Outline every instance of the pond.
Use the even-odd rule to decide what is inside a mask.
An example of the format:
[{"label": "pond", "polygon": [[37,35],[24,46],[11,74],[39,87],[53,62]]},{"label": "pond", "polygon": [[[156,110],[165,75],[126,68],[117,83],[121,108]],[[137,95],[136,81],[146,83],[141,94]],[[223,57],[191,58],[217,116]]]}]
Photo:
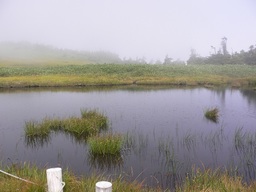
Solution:
[{"label": "pond", "polygon": [[[193,167],[218,169],[227,169],[230,173],[242,175],[245,181],[249,182],[256,179],[256,91],[239,89],[176,88],[170,87],[142,87],[133,86],[129,87],[109,88],[73,88],[65,89],[61,88],[47,89],[1,89],[0,94],[0,159],[3,164],[8,164],[24,162],[29,162],[43,168],[60,166],[64,169],[68,168],[78,175],[88,175],[96,173],[114,176],[122,175],[129,180],[144,181],[145,185],[154,186],[159,185],[165,188],[173,188],[175,184],[179,184],[185,177],[191,173]],[[48,142],[30,143],[26,141],[24,133],[25,122],[32,120],[40,121],[46,117],[61,117],[80,116],[80,109],[96,109],[106,115],[109,120],[109,131],[126,135],[128,139],[127,143],[122,152],[121,161],[92,159],[88,153],[88,147],[86,143],[80,142],[69,136],[62,133],[52,133]],[[204,113],[207,109],[217,107],[220,112],[219,122],[215,123],[204,117]]]}]

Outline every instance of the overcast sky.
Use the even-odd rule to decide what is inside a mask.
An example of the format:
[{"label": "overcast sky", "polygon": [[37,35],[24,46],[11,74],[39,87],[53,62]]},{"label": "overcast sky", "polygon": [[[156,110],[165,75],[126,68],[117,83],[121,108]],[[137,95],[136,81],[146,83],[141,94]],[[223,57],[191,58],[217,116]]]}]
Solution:
[{"label": "overcast sky", "polygon": [[174,59],[188,59],[192,48],[196,49],[197,53],[203,56],[209,55],[211,51],[211,45],[220,48],[220,39],[224,36],[228,38],[227,44],[229,53],[242,50],[240,49],[248,50],[249,46],[256,44],[256,0],[0,0],[0,41],[26,41],[55,46],[59,48],[64,48],[93,51],[98,50],[110,51],[119,54],[120,58],[127,57],[145,57],[149,60],[154,59],[158,59],[163,60],[167,54]]}]

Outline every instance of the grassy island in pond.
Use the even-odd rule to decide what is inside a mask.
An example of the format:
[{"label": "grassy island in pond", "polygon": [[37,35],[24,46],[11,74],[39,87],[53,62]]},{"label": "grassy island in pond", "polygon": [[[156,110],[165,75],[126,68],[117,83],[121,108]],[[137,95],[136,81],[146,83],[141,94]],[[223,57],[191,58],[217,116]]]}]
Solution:
[{"label": "grassy island in pond", "polygon": [[219,114],[219,109],[215,107],[216,108],[208,109],[205,113],[205,117],[210,120],[214,122],[218,122]]},{"label": "grassy island in pond", "polygon": [[4,63],[0,64],[0,87],[4,88],[17,87],[46,87],[69,86],[82,86],[105,85],[129,85],[133,84],[144,85],[175,85],[208,86],[229,85],[234,87],[249,86],[255,89],[256,85],[256,67],[248,65],[160,65],[138,64],[75,64],[65,64],[57,62],[53,64],[49,63],[45,64],[8,64]]},{"label": "grassy island in pond", "polygon": [[80,139],[85,139],[85,140],[89,137],[95,135],[101,131],[99,130],[101,130],[107,127],[107,117],[106,117],[102,114],[98,112],[93,110],[89,111],[85,110],[81,110],[81,114],[82,116],[81,118],[77,117],[70,117],[65,119],[53,118],[52,119],[48,118],[43,119],[42,122],[28,121],[25,125],[25,134],[27,141],[32,141],[36,139],[42,140],[43,139],[49,137],[50,132],[53,131],[60,131],[73,135],[75,138]]}]

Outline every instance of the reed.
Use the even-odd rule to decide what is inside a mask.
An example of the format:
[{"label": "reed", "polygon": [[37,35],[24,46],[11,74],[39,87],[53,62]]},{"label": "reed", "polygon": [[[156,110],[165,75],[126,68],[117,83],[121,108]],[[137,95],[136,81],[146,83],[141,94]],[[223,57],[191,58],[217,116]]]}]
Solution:
[{"label": "reed", "polygon": [[104,157],[107,156],[120,156],[122,148],[123,142],[123,138],[121,135],[117,134],[105,134],[107,135],[93,137],[89,138],[88,141],[90,149],[89,150],[91,155],[95,157],[96,156]]},{"label": "reed", "polygon": [[[143,183],[139,183],[135,181],[127,181],[122,174],[115,176],[110,175],[106,176],[103,174],[99,175],[93,174],[90,176],[81,176],[79,177],[73,174],[73,172],[67,169],[63,171],[63,180],[66,184],[64,190],[65,191],[74,191],[78,192],[89,191],[95,191],[95,185],[98,181],[105,180],[110,181],[113,185],[113,192],[117,191],[128,192],[155,192],[166,191],[189,192],[193,191],[197,192],[210,191],[208,192],[214,191],[219,192],[224,191],[228,192],[239,191],[254,192],[256,187],[256,182],[253,182],[250,184],[243,183],[241,177],[237,176],[232,177],[225,170],[224,172],[219,169],[215,170],[206,169],[204,170],[192,168],[192,172],[188,175],[184,181],[180,186],[176,186],[175,190],[168,189],[164,189],[148,187],[143,186]],[[39,168],[26,162],[21,164],[14,164],[10,166],[4,166],[4,171],[35,183],[35,184],[28,183],[0,173],[0,187],[1,191],[6,192],[16,191],[25,192],[45,192],[47,187],[46,174],[46,169]]]},{"label": "reed", "polygon": [[200,192],[207,191],[211,192],[215,191],[217,192],[228,191],[226,192],[241,191],[251,192],[255,191],[256,183],[256,182],[254,182],[249,185],[243,183],[242,178],[238,176],[230,176],[227,171],[224,171],[224,172],[219,169],[214,170],[206,169],[208,170],[192,169],[194,170],[192,174],[193,175],[187,176],[183,186],[179,187],[176,191],[181,192],[189,192],[193,191]]},{"label": "reed", "polygon": [[43,139],[49,137],[51,131],[59,132],[60,131],[64,132],[73,136],[77,138],[78,139],[82,139],[86,140],[89,137],[95,135],[107,127],[107,117],[100,113],[95,111],[91,111],[87,110],[89,111],[81,111],[82,118],[76,117],[70,117],[65,119],[53,118],[44,118],[41,122],[33,121],[29,121],[25,122],[25,135],[26,141],[35,143],[36,140],[43,142],[46,139]]},{"label": "reed", "polygon": [[[16,164],[9,166],[4,166],[4,171],[24,179],[31,181],[36,184],[28,183],[0,173],[0,187],[1,191],[6,192],[11,192],[15,191],[24,192],[43,192],[47,191],[46,171],[35,166],[27,163],[21,164]],[[97,175],[93,174],[88,177],[81,177],[75,176],[72,172],[67,169],[63,171],[63,180],[65,183],[64,191],[69,191],[82,192],[86,191],[90,192],[91,191],[95,191],[95,185],[98,181],[105,180],[109,180],[113,185],[113,191],[118,191],[129,192],[133,191],[136,192],[141,191],[145,191],[140,183],[133,182],[129,182],[125,181],[121,175],[112,179],[111,177],[103,175]]]},{"label": "reed", "polygon": [[50,131],[51,131],[49,126],[45,126],[47,125],[43,123],[41,124],[35,121],[28,121],[30,122],[25,122],[25,135],[28,137],[44,137],[49,135]]},{"label": "reed", "polygon": [[218,122],[219,114],[219,109],[215,107],[216,108],[208,109],[206,110],[205,115],[206,118],[214,122]]}]

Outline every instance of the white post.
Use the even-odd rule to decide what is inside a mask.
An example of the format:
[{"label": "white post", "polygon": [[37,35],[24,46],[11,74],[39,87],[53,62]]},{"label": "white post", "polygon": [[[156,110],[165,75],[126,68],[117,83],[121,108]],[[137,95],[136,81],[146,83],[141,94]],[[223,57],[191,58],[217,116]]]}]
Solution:
[{"label": "white post", "polygon": [[101,182],[97,182],[96,185],[96,192],[112,192],[112,183],[105,181],[99,181]]},{"label": "white post", "polygon": [[63,192],[63,188],[65,185],[64,181],[63,183],[62,180],[62,169],[60,168],[49,168],[51,169],[47,169],[46,172],[47,176],[47,180],[48,192]]}]

